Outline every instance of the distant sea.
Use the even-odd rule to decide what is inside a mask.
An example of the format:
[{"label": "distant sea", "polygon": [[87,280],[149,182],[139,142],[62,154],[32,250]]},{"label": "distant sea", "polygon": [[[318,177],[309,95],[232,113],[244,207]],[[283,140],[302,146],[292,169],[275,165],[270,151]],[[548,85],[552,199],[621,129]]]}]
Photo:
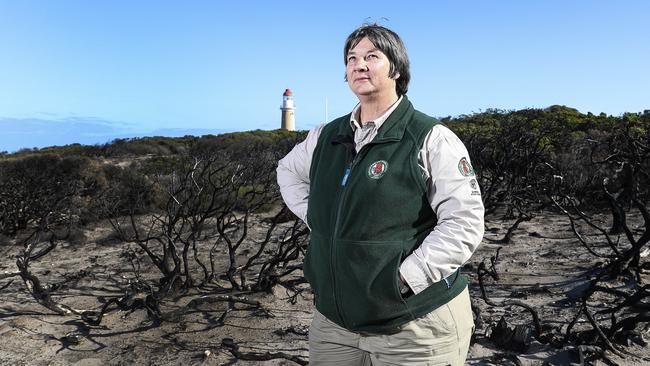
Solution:
[{"label": "distant sea", "polygon": [[237,131],[237,129],[173,128],[156,129],[151,131],[134,131],[130,126],[117,124],[101,120],[85,119],[49,120],[25,118],[0,118],[0,152],[5,151],[11,153],[26,148],[41,148],[53,146],[60,146],[78,143],[84,145],[92,145],[108,143],[116,139],[132,138],[153,136],[180,137],[188,135],[199,136],[211,134],[216,135],[224,133]]}]

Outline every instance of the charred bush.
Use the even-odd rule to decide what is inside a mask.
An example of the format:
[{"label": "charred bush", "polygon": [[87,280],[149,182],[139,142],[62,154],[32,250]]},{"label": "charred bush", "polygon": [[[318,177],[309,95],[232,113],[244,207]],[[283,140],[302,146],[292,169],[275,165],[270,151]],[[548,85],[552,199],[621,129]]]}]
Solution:
[{"label": "charred bush", "polygon": [[0,161],[0,232],[6,235],[15,235],[18,230],[25,229],[30,225],[35,223],[45,213],[51,212],[52,217],[78,214],[79,207],[75,207],[75,200],[88,195],[89,190],[95,183],[94,179],[84,173],[89,163],[87,158],[70,157],[64,158],[52,155],[33,156],[22,159]]}]

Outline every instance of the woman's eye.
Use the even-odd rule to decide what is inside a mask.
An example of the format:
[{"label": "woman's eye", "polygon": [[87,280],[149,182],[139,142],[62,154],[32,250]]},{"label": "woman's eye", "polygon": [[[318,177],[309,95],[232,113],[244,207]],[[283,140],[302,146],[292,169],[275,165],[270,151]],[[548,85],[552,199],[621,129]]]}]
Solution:
[{"label": "woman's eye", "polygon": [[377,58],[379,57],[375,54],[370,54],[366,57],[370,59],[371,58]]}]

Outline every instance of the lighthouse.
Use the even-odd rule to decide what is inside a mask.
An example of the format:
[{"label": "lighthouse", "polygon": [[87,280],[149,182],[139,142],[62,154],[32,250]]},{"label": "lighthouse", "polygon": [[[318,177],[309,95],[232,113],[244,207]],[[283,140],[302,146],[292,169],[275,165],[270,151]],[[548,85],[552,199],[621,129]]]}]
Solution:
[{"label": "lighthouse", "polygon": [[287,88],[283,94],[283,102],[281,108],[282,111],[281,128],[290,131],[295,131],[295,117],[294,113],[295,109],[293,98],[291,90]]}]

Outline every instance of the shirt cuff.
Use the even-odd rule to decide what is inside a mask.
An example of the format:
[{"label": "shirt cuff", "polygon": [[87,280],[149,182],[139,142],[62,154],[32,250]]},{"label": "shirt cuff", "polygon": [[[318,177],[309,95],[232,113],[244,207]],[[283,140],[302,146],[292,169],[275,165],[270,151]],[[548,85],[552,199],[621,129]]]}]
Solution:
[{"label": "shirt cuff", "polygon": [[412,255],[404,260],[399,269],[399,272],[413,292],[416,294],[420,293],[435,282],[427,276],[425,270],[421,267],[421,263]]},{"label": "shirt cuff", "polygon": [[311,229],[308,223],[307,217],[305,213],[304,219],[303,217],[302,220],[307,227],[310,232],[311,232]]}]

